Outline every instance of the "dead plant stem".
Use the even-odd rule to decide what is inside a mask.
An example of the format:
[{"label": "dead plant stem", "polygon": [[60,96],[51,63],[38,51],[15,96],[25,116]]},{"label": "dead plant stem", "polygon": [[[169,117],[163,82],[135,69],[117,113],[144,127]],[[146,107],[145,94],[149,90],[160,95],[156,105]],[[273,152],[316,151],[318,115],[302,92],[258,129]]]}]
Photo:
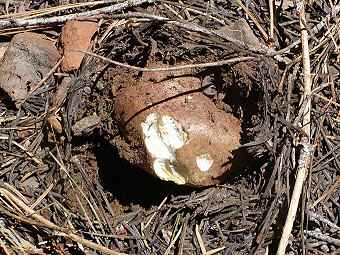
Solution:
[{"label": "dead plant stem", "polygon": [[272,41],[274,38],[274,5],[273,0],[269,0],[269,5],[270,21],[270,25],[269,36]]},{"label": "dead plant stem", "polygon": [[109,14],[118,11],[124,10],[130,7],[135,7],[147,3],[152,4],[158,0],[128,0],[121,3],[119,3],[105,7],[93,10],[82,12],[75,13],[67,15],[50,17],[46,18],[21,19],[7,19],[0,22],[0,29],[11,28],[18,28],[34,26],[39,26],[44,25],[61,23],[78,18],[91,17],[104,14]]},{"label": "dead plant stem", "polygon": [[[340,11],[340,4],[338,4],[332,8],[331,12],[326,16],[316,25],[311,29],[311,33],[316,34],[320,32],[329,22],[329,21],[332,17],[336,17]],[[280,55],[288,52],[293,48],[299,45],[302,41],[301,39],[298,39],[291,44],[287,46],[287,47],[277,51],[275,51],[269,54],[269,56],[271,56]]]},{"label": "dead plant stem", "polygon": [[301,152],[298,164],[297,170],[297,174],[293,192],[285,224],[283,230],[279,245],[277,252],[277,255],[284,255],[293,226],[299,204],[300,199],[304,182],[311,162],[311,156],[312,152],[310,142],[310,131],[311,109],[311,87],[312,83],[311,78],[310,59],[308,43],[308,34],[306,26],[305,10],[303,1],[300,1],[299,3],[301,7],[300,14],[300,25],[301,33],[302,53],[303,66],[304,82],[304,92],[302,98],[301,105],[305,105],[303,118],[302,123],[303,129],[306,135],[306,136],[302,138],[300,143],[301,147]]},{"label": "dead plant stem", "polygon": [[161,72],[181,70],[185,69],[196,68],[203,68],[207,67],[220,66],[237,62],[241,62],[250,60],[254,60],[257,58],[253,57],[238,57],[220,61],[212,62],[197,64],[193,64],[183,65],[168,67],[154,67],[145,68],[131,65],[112,60],[109,58],[104,57],[97,54],[85,51],[79,51],[85,53],[87,53],[86,54],[97,58],[109,63],[111,63],[115,65],[128,68],[136,71],[145,72]]},{"label": "dead plant stem", "polygon": [[113,250],[107,248],[101,245],[85,239],[82,237],[72,233],[68,233],[64,232],[62,228],[56,225],[42,216],[37,213],[27,205],[19,198],[6,189],[2,187],[0,187],[0,194],[13,202],[24,211],[34,219],[46,227],[57,231],[57,235],[66,237],[72,240],[85,246],[100,252],[104,254],[115,255],[122,255],[125,253],[120,253]]}]

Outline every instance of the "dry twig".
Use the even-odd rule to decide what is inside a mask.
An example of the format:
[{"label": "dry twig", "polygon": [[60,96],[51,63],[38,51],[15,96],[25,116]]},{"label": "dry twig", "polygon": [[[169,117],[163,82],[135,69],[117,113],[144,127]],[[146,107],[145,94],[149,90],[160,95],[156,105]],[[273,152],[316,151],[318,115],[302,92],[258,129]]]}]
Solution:
[{"label": "dry twig", "polygon": [[69,20],[86,17],[99,16],[97,15],[109,14],[118,11],[148,3],[150,4],[155,2],[158,0],[136,0],[130,1],[131,0],[97,9],[84,12],[81,12],[62,16],[58,16],[46,18],[26,19],[28,20],[20,19],[14,19],[4,20],[0,21],[0,29],[11,28],[18,28],[35,26],[39,26],[63,23]]},{"label": "dry twig", "polygon": [[86,54],[100,59],[118,66],[125,67],[136,71],[145,72],[159,72],[174,71],[193,68],[203,68],[210,67],[219,66],[240,62],[251,60],[255,60],[255,58],[253,57],[240,57],[232,58],[225,60],[207,63],[196,64],[192,64],[175,66],[160,68],[162,67],[157,67],[153,68],[153,67],[146,68],[134,66],[116,61],[110,59],[91,52],[81,51],[82,52]]},{"label": "dry twig", "polygon": [[11,203],[13,203],[17,206],[21,208],[26,214],[32,217],[32,218],[40,223],[46,227],[56,231],[56,235],[63,236],[92,249],[102,252],[103,254],[116,255],[124,255],[124,253],[120,253],[88,240],[84,239],[84,238],[70,232],[56,225],[39,214],[37,213],[16,196],[6,189],[2,187],[1,189],[0,187],[0,194],[11,201]]},{"label": "dry twig", "polygon": [[304,91],[303,96],[301,102],[301,106],[305,105],[304,113],[302,123],[303,129],[305,133],[305,137],[302,138],[300,143],[301,147],[301,152],[297,168],[297,174],[289,209],[277,252],[277,255],[284,255],[288,242],[289,237],[292,230],[302,191],[303,186],[308,170],[310,167],[312,154],[312,150],[310,142],[310,131],[311,109],[311,91],[312,83],[311,79],[310,60],[308,42],[308,34],[306,26],[306,21],[304,3],[302,0],[299,4],[301,8],[300,13],[300,27],[301,31],[302,53],[303,64],[304,84]]}]

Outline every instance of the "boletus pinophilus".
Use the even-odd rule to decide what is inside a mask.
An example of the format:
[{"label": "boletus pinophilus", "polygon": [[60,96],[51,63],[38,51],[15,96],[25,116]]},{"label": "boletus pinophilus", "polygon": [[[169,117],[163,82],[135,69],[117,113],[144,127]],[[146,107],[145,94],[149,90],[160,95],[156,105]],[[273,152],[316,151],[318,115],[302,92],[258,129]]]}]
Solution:
[{"label": "boletus pinophilus", "polygon": [[205,186],[220,183],[223,176],[234,168],[239,160],[237,155],[240,144],[240,138],[241,128],[239,119],[230,114],[216,108],[215,104],[200,92],[200,79],[193,77],[175,77],[155,83],[150,81],[142,81],[134,86],[122,88],[117,91],[115,105],[115,115],[124,137],[134,149],[139,149],[138,166],[163,180],[172,181],[180,185],[199,186]]}]

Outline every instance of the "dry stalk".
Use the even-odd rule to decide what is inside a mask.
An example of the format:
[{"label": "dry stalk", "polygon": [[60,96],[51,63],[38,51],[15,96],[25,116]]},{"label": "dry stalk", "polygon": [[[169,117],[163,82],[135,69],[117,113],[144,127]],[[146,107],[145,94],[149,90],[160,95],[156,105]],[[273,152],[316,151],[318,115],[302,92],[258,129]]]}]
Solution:
[{"label": "dry stalk", "polygon": [[[22,145],[14,141],[12,141],[13,144],[25,152],[33,161],[39,165],[43,165],[43,162],[38,158],[34,156],[34,154],[25,147]],[[1,137],[0,135],[0,140],[10,140],[10,137],[6,135],[2,135]]]},{"label": "dry stalk", "polygon": [[0,251],[3,252],[4,255],[10,255],[11,254],[8,250],[6,246],[2,240],[0,238]]},{"label": "dry stalk", "polygon": [[195,227],[195,231],[196,237],[198,241],[202,254],[204,254],[205,255],[207,251],[206,250],[202,237],[199,231],[199,227],[197,224]]},{"label": "dry stalk", "polygon": [[271,40],[274,40],[274,2],[273,0],[269,0],[269,5],[270,21],[270,25],[269,36]]},{"label": "dry stalk", "polygon": [[72,233],[68,230],[60,227],[56,225],[42,216],[32,209],[18,197],[8,190],[3,185],[0,188],[0,194],[7,199],[8,199],[13,203],[24,211],[24,212],[42,225],[50,229],[54,230],[56,235],[71,239],[73,241],[83,245],[87,247],[100,252],[104,254],[113,255],[124,255],[124,253],[120,253],[113,250],[107,248],[101,245],[85,239],[82,237]]},{"label": "dry stalk", "polygon": [[237,1],[237,3],[244,11],[254,23],[257,28],[265,41],[268,42],[269,38],[268,34],[265,31],[259,22],[256,17],[242,2],[243,1]]},{"label": "dry stalk", "polygon": [[165,253],[163,254],[166,255],[170,254],[172,248],[175,244],[178,239],[179,238],[182,231],[182,225],[180,228],[173,239],[170,243]]},{"label": "dry stalk", "polygon": [[299,2],[299,7],[301,7],[299,16],[300,20],[301,37],[302,47],[303,72],[304,76],[304,91],[302,99],[301,105],[305,105],[304,113],[302,123],[305,134],[302,138],[300,143],[301,147],[300,156],[298,163],[296,179],[292,196],[286,220],[283,230],[279,245],[277,252],[277,255],[284,255],[293,226],[301,195],[304,182],[306,178],[307,172],[310,166],[311,162],[312,151],[312,147],[310,143],[310,130],[311,108],[311,87],[312,83],[311,78],[310,59],[308,43],[308,34],[306,24],[304,1]]},{"label": "dry stalk", "polygon": [[205,246],[204,243],[203,239],[200,233],[199,226],[200,225],[196,225],[195,227],[195,231],[196,237],[198,241],[201,251],[203,255],[212,255],[218,253],[226,248],[225,246],[224,246],[214,249],[207,251]]},{"label": "dry stalk", "polygon": [[197,68],[203,68],[207,67],[220,66],[230,64],[237,62],[241,62],[251,60],[255,60],[255,57],[238,57],[232,58],[225,60],[213,62],[204,63],[196,64],[181,65],[168,67],[152,67],[146,68],[135,66],[134,66],[116,61],[109,58],[107,58],[97,54],[85,51],[77,50],[75,50],[97,58],[112,64],[123,67],[142,72],[161,72],[174,71],[186,69]]},{"label": "dry stalk", "polygon": [[[41,9],[22,12],[17,12],[9,14],[1,15],[0,14],[0,19],[5,19],[10,18],[14,19],[15,18],[20,18],[24,19],[37,17],[44,16],[54,13],[67,10],[73,8],[92,6],[92,7],[98,5],[110,3],[106,0],[103,1],[94,1],[82,3],[68,4],[60,5]],[[114,1],[115,0],[110,1],[113,3]]]},{"label": "dry stalk", "polygon": [[340,176],[338,176],[335,182],[312,204],[310,208],[312,209],[313,208],[322,201],[326,199],[334,192],[336,191],[336,190],[340,185]]},{"label": "dry stalk", "polygon": [[[312,34],[316,34],[323,29],[327,25],[329,21],[332,17],[336,17],[340,11],[340,5],[339,3],[333,8],[332,8],[331,12],[325,17],[316,25],[310,30]],[[282,49],[269,54],[269,56],[273,56],[283,54],[290,51],[290,50],[300,44],[302,41],[303,40],[299,39],[294,42],[286,47]],[[300,13],[300,18],[301,16],[301,11]]]},{"label": "dry stalk", "polygon": [[57,16],[45,18],[19,19],[6,19],[0,21],[0,29],[11,28],[18,28],[36,26],[40,26],[54,24],[63,23],[67,21],[79,18],[90,17],[96,16],[104,14],[109,14],[118,11],[124,10],[131,7],[135,7],[147,3],[152,4],[158,0],[129,0],[124,2],[123,2],[97,9],[88,11],[75,13],[67,15],[61,16]]}]

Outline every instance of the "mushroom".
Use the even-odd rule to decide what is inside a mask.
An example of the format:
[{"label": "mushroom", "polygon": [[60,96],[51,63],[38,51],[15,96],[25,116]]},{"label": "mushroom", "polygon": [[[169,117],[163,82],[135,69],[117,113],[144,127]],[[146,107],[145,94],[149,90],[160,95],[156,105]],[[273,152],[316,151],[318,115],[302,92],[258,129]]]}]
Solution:
[{"label": "mushroom", "polygon": [[224,175],[233,169],[239,163],[235,162],[240,144],[241,125],[239,120],[231,114],[218,109],[212,101],[201,93],[201,83],[198,78],[181,76],[167,79],[158,82],[142,81],[137,84],[119,89],[116,96],[115,107],[115,116],[124,137],[133,150],[139,150],[138,166],[163,180],[175,182],[180,185],[205,186],[221,183]]}]

